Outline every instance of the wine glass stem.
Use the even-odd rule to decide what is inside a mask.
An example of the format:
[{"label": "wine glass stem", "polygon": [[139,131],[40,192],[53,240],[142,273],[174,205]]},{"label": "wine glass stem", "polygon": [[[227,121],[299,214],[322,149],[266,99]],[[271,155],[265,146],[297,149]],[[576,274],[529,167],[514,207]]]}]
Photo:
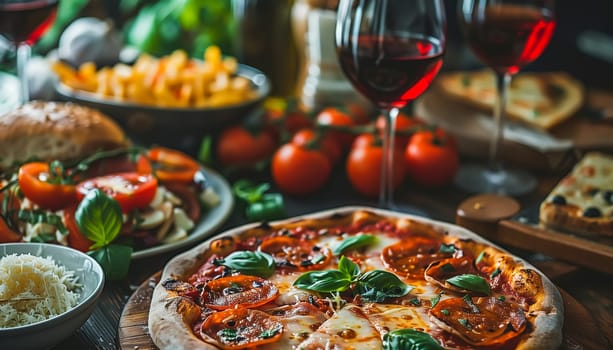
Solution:
[{"label": "wine glass stem", "polygon": [[395,129],[396,121],[399,111],[397,108],[393,107],[391,109],[383,111],[386,119],[383,141],[383,154],[380,184],[379,201],[380,206],[387,209],[393,209],[394,179],[394,173]]},{"label": "wine glass stem", "polygon": [[494,111],[495,128],[493,137],[491,140],[489,151],[489,167],[492,172],[497,172],[501,170],[502,166],[499,158],[500,150],[501,149],[504,137],[504,130],[505,112],[507,101],[508,90],[511,79],[511,74],[507,73],[496,73],[497,102]]},{"label": "wine glass stem", "polygon": [[23,104],[29,101],[29,91],[28,80],[26,74],[26,67],[31,55],[31,47],[26,43],[20,43],[17,47],[17,68],[18,76],[20,81],[21,89],[21,100]]}]

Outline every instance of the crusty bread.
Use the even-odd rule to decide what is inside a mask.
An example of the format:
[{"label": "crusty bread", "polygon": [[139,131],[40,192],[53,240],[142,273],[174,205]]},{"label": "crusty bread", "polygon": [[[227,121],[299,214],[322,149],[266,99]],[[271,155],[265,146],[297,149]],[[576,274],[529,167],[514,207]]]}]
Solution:
[{"label": "crusty bread", "polygon": [[[530,126],[544,130],[550,129],[573,116],[584,103],[584,88],[582,84],[567,74],[562,72],[537,73],[525,72],[513,77],[509,91],[506,110],[507,116]],[[494,74],[489,70],[479,70],[477,71],[466,71],[452,72],[441,75],[437,80],[436,87],[447,96],[464,103],[485,110],[492,111],[497,98]]]},{"label": "crusty bread", "polygon": [[34,101],[23,105],[5,114],[0,117],[0,170],[31,159],[49,160],[70,160],[80,158],[100,149],[110,149],[127,146],[129,142],[122,129],[110,118],[97,110],[71,103]]}]

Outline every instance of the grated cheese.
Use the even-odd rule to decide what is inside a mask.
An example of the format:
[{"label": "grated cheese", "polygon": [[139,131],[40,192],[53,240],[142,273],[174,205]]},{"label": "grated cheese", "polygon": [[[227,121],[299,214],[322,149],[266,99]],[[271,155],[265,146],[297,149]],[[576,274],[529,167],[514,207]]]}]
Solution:
[{"label": "grated cheese", "polygon": [[35,323],[60,315],[76,305],[79,300],[78,285],[74,273],[56,264],[51,257],[40,257],[27,254],[12,254],[0,258],[0,328],[10,328]]}]

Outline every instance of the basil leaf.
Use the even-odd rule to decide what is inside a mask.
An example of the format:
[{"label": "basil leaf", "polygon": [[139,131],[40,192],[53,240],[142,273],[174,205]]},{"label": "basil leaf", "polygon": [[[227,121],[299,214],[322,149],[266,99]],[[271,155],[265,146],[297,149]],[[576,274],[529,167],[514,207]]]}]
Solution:
[{"label": "basil leaf", "polygon": [[126,277],[129,269],[133,249],[130,246],[111,244],[97,250],[87,252],[88,254],[98,262],[104,270],[106,278],[110,280],[119,280]]},{"label": "basil leaf", "polygon": [[354,294],[360,294],[363,300],[364,299],[371,302],[382,302],[389,298],[401,297],[409,293],[412,289],[412,287],[408,286],[392,273],[380,270],[373,270],[365,273],[359,277]]},{"label": "basil leaf", "polygon": [[264,278],[271,276],[273,274],[275,266],[273,257],[268,254],[260,252],[244,251],[235,251],[223,259],[219,260],[217,264],[223,265],[247,275],[258,276]]},{"label": "basil leaf", "polygon": [[120,233],[123,222],[122,212],[118,202],[97,188],[88,192],[84,199],[80,203],[75,213],[75,218],[80,229],[83,234],[94,243],[91,249],[95,249],[103,247],[111,243],[117,236]]},{"label": "basil leaf", "polygon": [[467,290],[489,295],[491,292],[490,286],[485,279],[479,276],[472,274],[464,274],[455,276],[446,280],[449,283],[457,287]]},{"label": "basil leaf", "polygon": [[383,350],[442,350],[444,349],[439,342],[432,338],[429,334],[412,329],[400,329],[386,333],[383,337]]},{"label": "basil leaf", "polygon": [[447,254],[452,254],[456,252],[457,250],[454,244],[446,244],[442,243],[440,246],[439,251],[440,253]]},{"label": "basil leaf", "polygon": [[373,235],[363,234],[352,236],[343,240],[333,251],[334,255],[339,255],[346,250],[350,249],[354,249],[370,245],[377,241],[377,237]]},{"label": "basil leaf", "polygon": [[350,259],[346,258],[345,256],[341,256],[341,257],[338,264],[338,270],[343,273],[345,274],[348,279],[353,280],[360,275],[360,271],[359,266]]},{"label": "basil leaf", "polygon": [[325,293],[336,292],[342,292],[348,289],[352,283],[352,280],[344,273],[338,270],[326,270],[324,271],[311,271],[303,274],[297,278],[293,285],[298,288],[308,290]]}]

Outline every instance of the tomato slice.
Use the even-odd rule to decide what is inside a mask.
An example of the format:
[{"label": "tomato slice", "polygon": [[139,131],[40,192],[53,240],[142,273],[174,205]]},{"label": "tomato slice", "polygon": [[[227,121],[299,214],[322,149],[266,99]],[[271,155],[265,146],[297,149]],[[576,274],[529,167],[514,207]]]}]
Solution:
[{"label": "tomato slice", "polygon": [[270,315],[262,311],[243,308],[235,308],[211,314],[204,322],[201,327],[201,333],[218,341],[223,349],[240,349],[249,348],[264,344],[276,342],[283,335],[283,324],[276,320]]},{"label": "tomato slice", "polygon": [[77,194],[80,201],[90,191],[94,189],[100,189],[118,202],[124,213],[130,213],[133,209],[146,207],[153,199],[157,190],[157,180],[152,175],[140,174],[132,172],[130,173],[120,173],[97,177],[83,181],[77,185]]},{"label": "tomato slice", "polygon": [[77,198],[74,185],[68,184],[54,183],[50,182],[52,176],[50,171],[49,164],[42,162],[31,162],[21,166],[18,173],[18,182],[21,190],[26,198],[30,200],[34,203],[45,209],[54,210],[59,210],[71,204],[76,202]]},{"label": "tomato slice", "polygon": [[315,245],[313,243],[286,236],[277,236],[263,241],[259,248],[260,251],[270,254],[274,258],[276,267],[295,269],[303,271],[322,268],[330,262],[332,254],[328,248]]},{"label": "tomato slice", "polygon": [[209,282],[204,287],[201,296],[202,301],[206,306],[216,310],[224,310],[229,308],[242,307],[250,308],[260,306],[275,299],[278,294],[278,289],[273,283],[260,277],[244,275],[237,275],[217,279]]},{"label": "tomato slice", "polygon": [[431,311],[432,315],[445,324],[453,332],[472,345],[485,346],[490,346],[508,343],[512,339],[521,334],[525,329],[527,324],[525,315],[520,306],[497,297],[491,297],[467,298],[452,298],[439,301]]},{"label": "tomato slice", "polygon": [[179,151],[163,147],[154,147],[149,150],[145,156],[141,156],[137,161],[137,172],[143,174],[153,173],[161,182],[174,182],[193,183],[195,173],[199,170],[199,163],[191,157],[184,153]]},{"label": "tomato slice", "polygon": [[94,243],[87,238],[80,230],[76,221],[75,217],[75,213],[77,206],[76,204],[68,207],[63,210],[63,220],[64,224],[68,231],[68,236],[67,238],[69,246],[80,251],[85,252],[89,251],[89,249]]},{"label": "tomato slice", "polygon": [[382,258],[386,266],[399,273],[403,274],[408,278],[423,278],[425,269],[434,261],[444,259],[452,256],[452,253],[446,253],[440,252],[441,241],[430,238],[418,236],[413,236],[392,245],[385,247],[382,252]]}]

